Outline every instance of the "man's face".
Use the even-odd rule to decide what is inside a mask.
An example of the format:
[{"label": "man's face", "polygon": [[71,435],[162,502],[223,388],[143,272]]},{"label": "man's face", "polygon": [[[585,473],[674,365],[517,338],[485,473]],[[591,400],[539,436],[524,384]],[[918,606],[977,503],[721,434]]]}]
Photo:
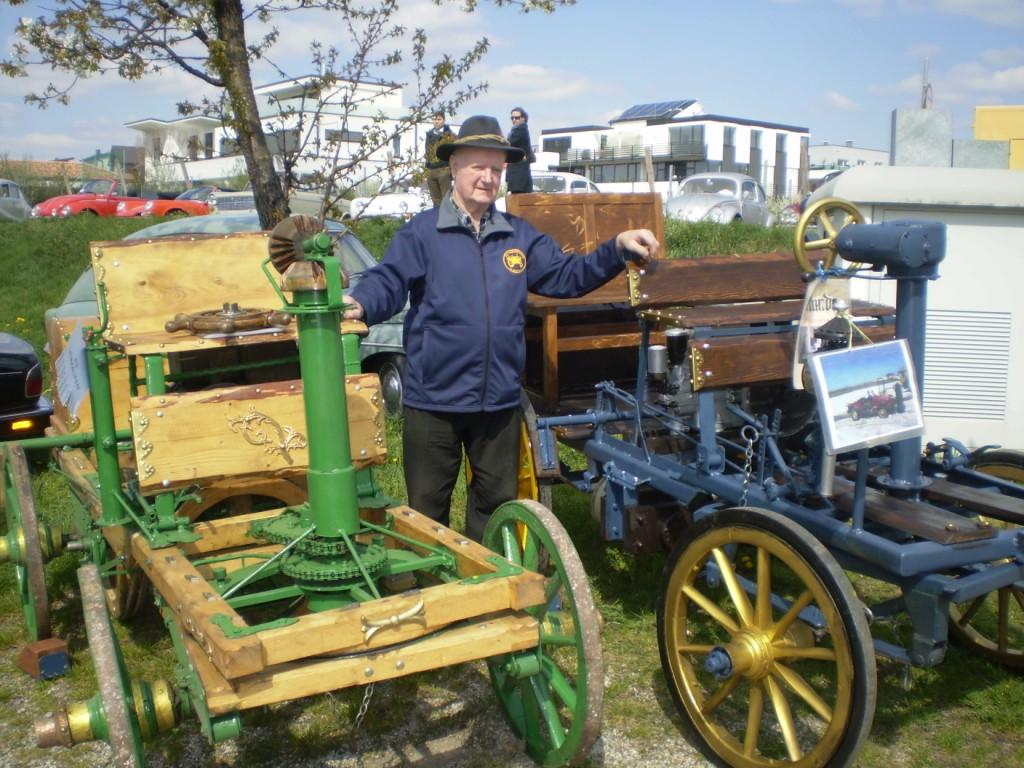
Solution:
[{"label": "man's face", "polygon": [[436,115],[432,117],[433,125],[436,130],[440,130],[444,124],[444,116]]},{"label": "man's face", "polygon": [[492,204],[496,198],[500,186],[502,173],[505,166],[505,155],[504,151],[469,147],[457,150],[452,156],[451,164],[455,191],[459,199],[470,213],[484,210]]}]

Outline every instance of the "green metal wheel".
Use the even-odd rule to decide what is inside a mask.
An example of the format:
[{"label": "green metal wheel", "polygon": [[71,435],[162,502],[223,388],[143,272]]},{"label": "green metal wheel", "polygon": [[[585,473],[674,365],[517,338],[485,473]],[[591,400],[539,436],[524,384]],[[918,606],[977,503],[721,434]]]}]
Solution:
[{"label": "green metal wheel", "polygon": [[44,560],[38,519],[27,461],[23,448],[18,443],[10,443],[0,451],[0,471],[3,477],[3,504],[7,527],[7,558],[14,564],[20,599],[29,636],[33,641],[51,637],[51,629],[44,568]]},{"label": "green metal wheel", "polygon": [[547,508],[531,499],[508,502],[496,510],[484,531],[483,544],[513,562],[546,577],[545,604],[527,610],[539,623],[539,643],[535,649],[488,659],[492,681],[513,729],[525,742],[527,753],[542,766],[578,765],[585,758],[600,732],[604,679],[600,635],[600,620],[580,558],[563,526]]},{"label": "green metal wheel", "polygon": [[735,508],[713,512],[685,530],[666,563],[657,614],[659,646],[663,670],[676,705],[697,746],[714,764],[736,768],[764,768],[777,766],[841,768],[852,764],[869,732],[873,718],[877,689],[874,651],[864,611],[843,571],[824,547],[804,529],[781,515],[761,509]]},{"label": "green metal wheel", "polygon": [[[1024,583],[1018,582],[980,596],[964,604],[950,606],[950,637],[959,644],[999,664],[1018,670],[1024,670]],[[1017,450],[993,450],[981,452],[971,463],[971,468],[1024,486],[1024,452]],[[1020,528],[1011,523],[990,519],[992,525],[1004,528]]]},{"label": "green metal wheel", "polygon": [[100,732],[95,735],[106,739],[113,752],[113,764],[121,768],[141,768],[145,763],[141,729],[135,711],[133,691],[107,611],[104,589],[98,567],[90,563],[78,568],[78,574],[87,636],[103,707],[103,718],[106,733]]}]

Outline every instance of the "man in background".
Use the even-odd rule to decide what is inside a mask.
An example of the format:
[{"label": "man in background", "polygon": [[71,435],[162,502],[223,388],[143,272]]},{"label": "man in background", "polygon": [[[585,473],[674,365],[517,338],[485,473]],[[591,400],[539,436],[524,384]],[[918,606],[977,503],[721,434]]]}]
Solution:
[{"label": "man in background", "polygon": [[439,206],[443,198],[450,188],[451,184],[451,175],[448,162],[439,159],[437,155],[438,147],[455,139],[455,137],[449,126],[445,122],[445,115],[443,111],[439,110],[432,114],[433,128],[426,133],[425,166],[429,193],[435,208]]}]

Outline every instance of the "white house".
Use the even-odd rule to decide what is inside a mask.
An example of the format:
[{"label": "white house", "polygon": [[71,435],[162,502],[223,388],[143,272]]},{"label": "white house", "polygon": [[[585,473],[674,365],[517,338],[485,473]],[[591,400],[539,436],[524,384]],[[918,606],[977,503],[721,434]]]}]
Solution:
[{"label": "white house", "polygon": [[589,125],[543,130],[541,150],[559,154],[558,169],[584,174],[606,191],[644,191],[649,188],[644,163],[648,150],[653,162],[655,189],[665,196],[671,193],[674,182],[696,173],[708,171],[733,171],[746,173],[760,181],[770,196],[795,197],[807,184],[809,129],[802,127],[705,113],[701,104],[693,99],[633,105],[606,126]]},{"label": "white house", "polygon": [[[401,87],[392,83],[338,82],[328,94],[311,93],[309,77],[268,84],[254,89],[270,148],[279,169],[283,152],[304,147],[295,171],[300,179],[320,167],[348,163],[357,155],[364,132],[371,130],[393,131],[396,124],[409,113],[402,103]],[[144,119],[125,124],[142,133],[148,173],[169,180],[215,181],[246,174],[244,160],[231,131],[223,126],[219,119],[205,116],[192,116],[172,120]],[[422,154],[421,139],[423,125],[418,125],[398,135],[390,144],[375,151],[370,158],[353,169],[353,180],[365,179],[386,166],[389,157]]]}]

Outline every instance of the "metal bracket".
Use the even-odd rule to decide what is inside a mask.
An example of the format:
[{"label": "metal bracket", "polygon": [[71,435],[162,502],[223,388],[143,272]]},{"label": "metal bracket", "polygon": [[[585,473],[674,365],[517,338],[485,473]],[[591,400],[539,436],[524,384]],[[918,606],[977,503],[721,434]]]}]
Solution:
[{"label": "metal bracket", "polygon": [[397,628],[403,623],[415,621],[425,626],[426,622],[425,615],[425,604],[422,598],[414,605],[402,612],[383,619],[369,619],[364,616],[360,617],[364,638],[364,642],[369,642],[376,633],[385,628]]},{"label": "metal bracket", "polygon": [[695,345],[690,345],[690,352],[691,372],[692,390],[696,392],[700,390],[705,386],[706,380],[704,370],[704,361],[702,351]]}]

